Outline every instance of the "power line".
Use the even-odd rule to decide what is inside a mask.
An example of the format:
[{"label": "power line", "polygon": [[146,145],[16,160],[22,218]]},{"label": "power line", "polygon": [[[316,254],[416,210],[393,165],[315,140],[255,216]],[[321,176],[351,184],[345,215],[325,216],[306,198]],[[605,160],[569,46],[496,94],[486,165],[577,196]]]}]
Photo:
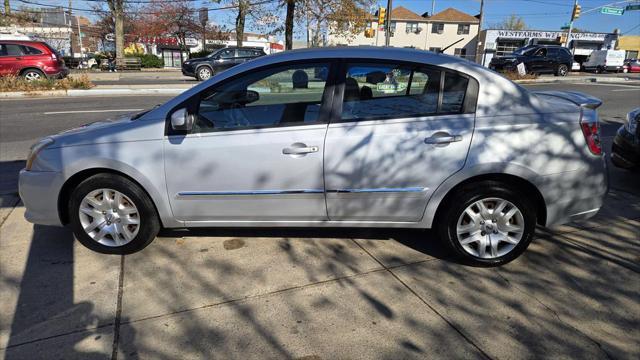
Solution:
[{"label": "power line", "polygon": [[[64,7],[60,5],[45,4],[33,1],[27,0],[17,0],[20,2],[31,5],[35,5],[52,8],[62,8],[66,9],[80,12],[99,13],[111,13],[111,10],[92,9],[80,8],[68,7]],[[240,5],[226,5],[228,6],[214,7],[205,7],[208,12],[213,11],[229,10],[237,8]],[[264,0],[248,4],[249,7],[271,3],[279,1],[277,0]],[[154,15],[157,13],[151,12],[147,12],[135,11],[135,14]],[[186,11],[190,12],[195,13],[199,12],[201,8],[196,9],[187,9]],[[176,1],[162,1],[162,3],[176,3]]]}]

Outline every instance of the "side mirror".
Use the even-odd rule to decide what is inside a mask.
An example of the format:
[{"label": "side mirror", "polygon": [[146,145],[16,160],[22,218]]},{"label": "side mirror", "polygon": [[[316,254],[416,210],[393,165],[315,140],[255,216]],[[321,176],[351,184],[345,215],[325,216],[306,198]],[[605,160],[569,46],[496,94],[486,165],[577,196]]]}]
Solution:
[{"label": "side mirror", "polygon": [[173,112],[171,116],[171,123],[172,129],[177,130],[184,131],[188,131],[192,130],[194,122],[194,116],[189,114],[185,108],[181,108]]}]

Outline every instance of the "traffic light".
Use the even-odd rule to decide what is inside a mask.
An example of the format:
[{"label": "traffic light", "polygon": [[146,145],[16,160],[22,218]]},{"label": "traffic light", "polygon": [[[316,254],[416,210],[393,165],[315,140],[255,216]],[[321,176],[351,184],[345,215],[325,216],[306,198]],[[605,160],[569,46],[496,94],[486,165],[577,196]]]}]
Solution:
[{"label": "traffic light", "polygon": [[383,26],[385,22],[386,18],[386,8],[380,7],[378,13],[378,26]]},{"label": "traffic light", "polygon": [[572,16],[572,21],[578,18],[579,18],[581,10],[581,6],[578,4],[576,4],[573,9]]}]

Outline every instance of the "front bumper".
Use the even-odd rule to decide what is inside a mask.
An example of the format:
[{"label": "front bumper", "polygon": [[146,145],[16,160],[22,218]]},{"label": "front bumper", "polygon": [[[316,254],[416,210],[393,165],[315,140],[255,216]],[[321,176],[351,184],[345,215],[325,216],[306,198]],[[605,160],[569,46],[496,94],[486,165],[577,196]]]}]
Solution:
[{"label": "front bumper", "polygon": [[185,76],[195,77],[195,69],[193,66],[189,65],[184,65],[183,63],[183,65],[181,68],[182,74]]},{"label": "front bumper", "polygon": [[507,71],[516,71],[517,69],[517,63],[513,62],[508,62],[510,63],[490,63],[489,67],[490,69],[498,72]]},{"label": "front bumper", "polygon": [[62,174],[58,172],[38,171],[29,171],[22,169],[19,175],[19,195],[26,209],[25,216],[26,220],[32,223],[44,225],[62,226],[59,216],[58,207],[58,196],[63,183]]},{"label": "front bumper", "polygon": [[612,163],[618,167],[627,169],[640,167],[640,142],[638,139],[634,139],[634,135],[629,132],[622,125],[618,130],[616,135],[613,140],[611,157]]}]

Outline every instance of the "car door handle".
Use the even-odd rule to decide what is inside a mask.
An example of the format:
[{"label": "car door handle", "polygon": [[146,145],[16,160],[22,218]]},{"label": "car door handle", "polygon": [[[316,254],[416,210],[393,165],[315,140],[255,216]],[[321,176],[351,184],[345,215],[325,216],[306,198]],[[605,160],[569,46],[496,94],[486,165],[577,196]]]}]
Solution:
[{"label": "car door handle", "polygon": [[453,135],[437,136],[435,135],[426,139],[423,141],[427,144],[447,144],[453,142],[457,142],[462,140],[462,136],[460,135]]},{"label": "car door handle", "polygon": [[312,146],[308,147],[296,147],[284,148],[282,151],[283,154],[288,155],[297,155],[318,152],[319,148],[316,146]]}]

